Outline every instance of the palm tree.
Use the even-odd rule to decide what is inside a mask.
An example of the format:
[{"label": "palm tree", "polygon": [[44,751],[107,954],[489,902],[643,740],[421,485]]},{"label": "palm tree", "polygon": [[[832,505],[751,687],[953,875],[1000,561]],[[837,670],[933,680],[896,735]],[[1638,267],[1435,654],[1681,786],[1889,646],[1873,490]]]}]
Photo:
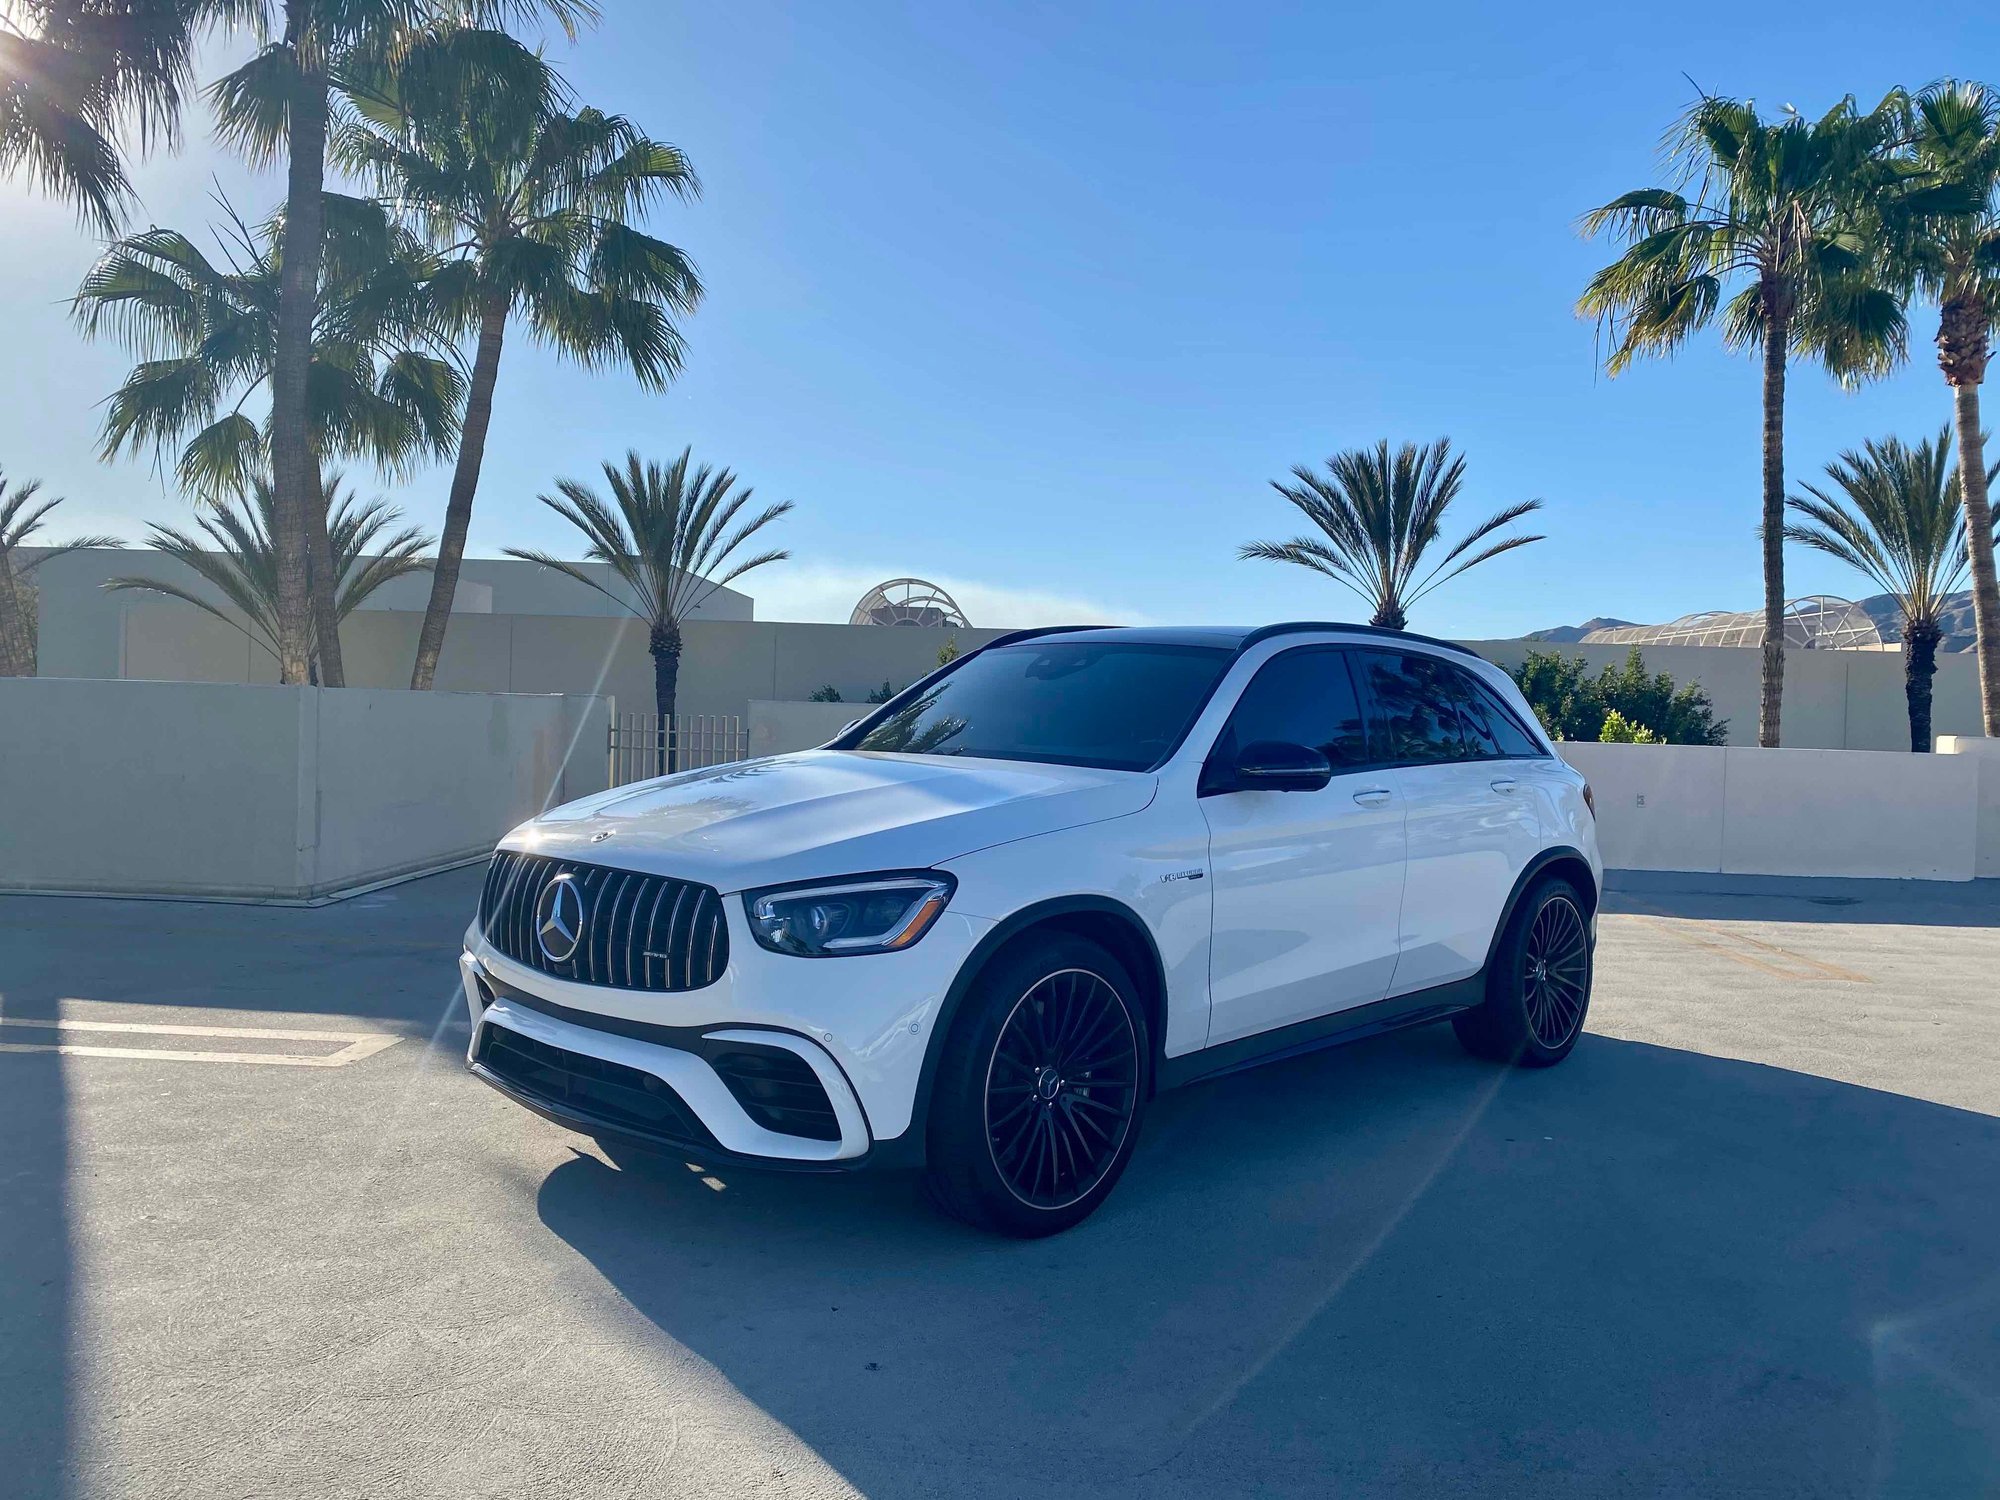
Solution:
[{"label": "palm tree", "polygon": [[175,134],[182,97],[190,82],[195,35],[204,12],[219,8],[198,0],[15,0],[0,9],[0,172],[23,171],[39,188],[72,204],[85,224],[102,233],[114,233],[133,197],[120,136],[131,135],[140,149]]},{"label": "palm tree", "polygon": [[1292,563],[1324,574],[1354,591],[1373,606],[1372,624],[1404,629],[1409,608],[1432,590],[1481,562],[1543,538],[1539,535],[1513,535],[1466,556],[1469,550],[1542,505],[1538,499],[1515,503],[1472,528],[1425,572],[1426,554],[1437,544],[1445,513],[1462,489],[1466,460],[1452,453],[1448,437],[1426,445],[1403,444],[1392,454],[1388,442],[1338,453],[1327,460],[1325,476],[1301,465],[1293,469],[1293,482],[1271,482],[1322,534],[1283,542],[1254,542],[1241,548],[1239,556]]},{"label": "palm tree", "polygon": [[1883,195],[1890,273],[1939,306],[1938,364],[1953,394],[1956,436],[1961,462],[1984,730],[1987,737],[2000,737],[2000,579],[1996,578],[1992,520],[1979,395],[1991,354],[1991,333],[2000,312],[2000,97],[1981,85],[1948,81],[1925,90],[1909,102],[1909,179],[1892,183]]},{"label": "palm tree", "polygon": [[643,462],[636,450],[628,453],[624,467],[608,462],[601,465],[613,499],[608,504],[578,480],[558,480],[558,496],[541,495],[540,500],[583,533],[588,542],[585,559],[605,564],[630,593],[615,591],[581,565],[534,550],[507,548],[506,554],[556,570],[596,590],[647,623],[654,668],[662,769],[672,770],[670,731],[675,705],[683,622],[717,590],[753,569],[791,556],[787,550],[769,550],[733,563],[720,577],[711,578],[752,535],[794,508],[790,500],[770,505],[739,524],[738,518],[753,497],[731,471],[691,466],[691,449],[666,466]]},{"label": "palm tree", "polygon": [[0,677],[34,676],[36,671],[35,631],[30,601],[30,575],[51,558],[84,548],[123,545],[116,537],[88,536],[44,548],[32,559],[23,555],[31,537],[40,530],[48,514],[63,501],[56,497],[38,501],[40,480],[30,480],[10,486],[4,476],[0,476]]},{"label": "palm tree", "polygon": [[1795,353],[1814,357],[1845,383],[1886,372],[1902,356],[1904,321],[1900,300],[1871,276],[1863,204],[1897,131],[1893,100],[1864,114],[1848,98],[1815,122],[1789,112],[1775,123],[1761,119],[1750,102],[1703,96],[1687,111],[1675,133],[1669,159],[1678,172],[1679,186],[1631,191],[1582,217],[1585,234],[1613,233],[1631,248],[1592,278],[1577,306],[1611,336],[1607,369],[1615,376],[1640,354],[1669,354],[1720,314],[1725,344],[1760,349],[1762,357],[1762,538],[1765,598],[1760,745],[1779,744],[1783,670],[1784,403],[1788,361]]},{"label": "palm tree", "polygon": [[[247,492],[204,508],[194,522],[202,536],[162,525],[153,525],[148,541],[154,549],[186,565],[237,613],[233,614],[198,590],[144,576],[121,576],[105,582],[107,590],[148,592],[184,601],[242,630],[277,661],[281,626],[277,557],[272,539],[276,495],[268,477],[260,473],[249,477]],[[328,498],[337,625],[374,592],[392,579],[428,569],[431,560],[421,554],[433,541],[411,526],[396,530],[402,514],[379,498],[359,505],[339,470],[328,470],[319,476],[316,491]]]},{"label": "palm tree", "polygon": [[[281,663],[289,681],[306,670],[309,580],[307,527],[319,513],[307,494],[318,468],[312,449],[310,385],[320,261],[326,227],[323,204],[328,136],[335,98],[356,82],[396,69],[408,75],[404,86],[459,97],[501,71],[542,72],[539,59],[501,32],[491,30],[475,76],[450,71],[476,56],[468,47],[444,48],[424,25],[474,24],[548,16],[573,37],[577,21],[596,17],[591,0],[436,0],[420,6],[408,0],[207,0],[211,8],[246,15],[261,44],[257,54],[209,89],[221,136],[257,165],[285,161],[287,179],[271,377],[271,462],[276,495],[274,539],[279,561]],[[321,630],[321,649],[338,640]]]},{"label": "palm tree", "polygon": [[[113,243],[87,275],[73,303],[86,334],[114,334],[141,360],[106,405],[103,455],[178,448],[177,471],[182,486],[206,500],[243,491],[253,473],[269,473],[275,446],[275,408],[261,426],[244,413],[245,402],[273,380],[282,283],[280,226],[253,232],[232,218],[219,265],[178,232],[152,228]],[[432,266],[424,251],[373,202],[327,194],[328,236],[315,312],[307,436],[316,462],[337,457],[366,460],[396,470],[452,449],[465,381],[451,360],[431,354],[423,282]],[[333,591],[337,573],[317,568],[315,559],[334,554],[323,513],[307,524],[315,594],[313,655],[323,684],[344,685]],[[284,553],[278,539],[285,511],[274,487],[272,538],[279,566],[276,640],[283,681],[302,681],[286,653]]]},{"label": "palm tree", "polygon": [[573,112],[545,108],[542,99],[481,98],[465,101],[401,90],[392,75],[335,134],[334,155],[412,216],[446,264],[430,285],[456,330],[477,334],[470,386],[438,559],[411,680],[413,690],[430,688],[449,619],[480,471],[507,324],[519,312],[536,340],[587,366],[623,366],[649,389],[662,390],[681,367],[682,343],[673,315],[692,313],[703,291],[693,265],[681,249],[634,228],[630,222],[667,194],[686,201],[699,193],[697,174],[679,149],[646,137],[626,119],[587,108]]},{"label": "palm tree", "polygon": [[1784,538],[1814,548],[1855,568],[1896,599],[1903,615],[1906,690],[1912,751],[1927,752],[1932,748],[1932,701],[1937,652],[1947,598],[1963,584],[1967,569],[1967,521],[1961,502],[1961,473],[1951,465],[1951,429],[1947,426],[1935,439],[1909,446],[1895,438],[1867,442],[1861,452],[1847,450],[1825,469],[1835,493],[1812,484],[1801,485],[1807,495],[1788,499],[1788,510],[1804,519],[1785,526]]}]

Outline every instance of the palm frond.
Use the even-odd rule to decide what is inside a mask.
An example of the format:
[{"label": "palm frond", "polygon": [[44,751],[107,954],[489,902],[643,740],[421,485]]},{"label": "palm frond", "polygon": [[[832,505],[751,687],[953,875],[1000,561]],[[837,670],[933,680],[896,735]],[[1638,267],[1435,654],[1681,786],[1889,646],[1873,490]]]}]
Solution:
[{"label": "palm frond", "polygon": [[623,597],[575,565],[543,553],[509,549],[509,554],[552,567],[610,597],[658,630],[675,629],[718,590],[749,571],[789,557],[783,549],[769,549],[746,558],[734,555],[751,537],[792,510],[790,501],[771,504],[743,519],[752,494],[728,471],[693,465],[689,449],[668,464],[647,461],[633,450],[621,464],[606,462],[602,467],[610,501],[575,480],[558,481],[558,495],[539,498],[584,534],[586,558],[608,564],[632,591],[633,599]]}]

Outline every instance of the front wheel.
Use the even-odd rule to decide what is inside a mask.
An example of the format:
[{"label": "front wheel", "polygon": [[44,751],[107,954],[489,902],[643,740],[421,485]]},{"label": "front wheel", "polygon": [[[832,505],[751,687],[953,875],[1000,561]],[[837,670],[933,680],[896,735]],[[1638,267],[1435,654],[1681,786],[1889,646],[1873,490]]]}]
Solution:
[{"label": "front wheel", "polygon": [[1569,882],[1552,878],[1531,889],[1515,909],[1489,970],[1485,1003],[1453,1017],[1454,1031],[1467,1050],[1479,1056],[1535,1067],[1553,1066],[1569,1054],[1581,1034],[1588,1009],[1593,977],[1593,953],[1582,898]]},{"label": "front wheel", "polygon": [[1053,1234],[1082,1221],[1108,1197],[1135,1148],[1150,1073],[1150,1039],[1135,985],[1113,954],[1086,939],[1062,935],[1024,941],[999,957],[976,981],[941,1056],[929,1130],[927,1192],[939,1209],[974,1226],[1025,1239]]}]

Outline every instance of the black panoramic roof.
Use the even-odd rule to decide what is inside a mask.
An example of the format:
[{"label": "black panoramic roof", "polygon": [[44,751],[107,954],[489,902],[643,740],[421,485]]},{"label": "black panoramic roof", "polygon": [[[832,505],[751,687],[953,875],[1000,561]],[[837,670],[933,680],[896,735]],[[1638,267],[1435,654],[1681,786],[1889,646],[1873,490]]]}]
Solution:
[{"label": "black panoramic roof", "polygon": [[1266,639],[1289,634],[1314,634],[1334,632],[1421,644],[1477,658],[1477,653],[1457,643],[1422,635],[1365,624],[1317,621],[1294,621],[1255,627],[1243,626],[1088,626],[1048,627],[1018,631],[992,641],[987,649],[1032,639],[1095,638],[1139,644],[1205,646],[1239,652]]}]

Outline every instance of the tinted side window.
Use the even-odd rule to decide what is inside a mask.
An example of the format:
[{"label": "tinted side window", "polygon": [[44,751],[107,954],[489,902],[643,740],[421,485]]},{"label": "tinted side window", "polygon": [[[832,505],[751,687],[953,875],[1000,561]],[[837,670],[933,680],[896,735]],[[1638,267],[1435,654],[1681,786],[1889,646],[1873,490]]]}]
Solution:
[{"label": "tinted side window", "polygon": [[1543,758],[1546,752],[1528,734],[1493,692],[1468,674],[1454,671],[1461,691],[1468,746],[1478,746],[1477,753],[1488,758]]},{"label": "tinted side window", "polygon": [[1393,764],[1431,764],[1464,759],[1468,756],[1458,703],[1450,682],[1451,668],[1432,657],[1381,652],[1357,653],[1356,664],[1364,672],[1372,708],[1371,727],[1376,759]]},{"label": "tinted side window", "polygon": [[1300,744],[1321,750],[1336,771],[1365,763],[1369,759],[1366,728],[1343,651],[1306,648],[1286,653],[1265,664],[1246,688],[1216,746],[1213,760],[1228,765],[1240,749],[1259,740]]}]

